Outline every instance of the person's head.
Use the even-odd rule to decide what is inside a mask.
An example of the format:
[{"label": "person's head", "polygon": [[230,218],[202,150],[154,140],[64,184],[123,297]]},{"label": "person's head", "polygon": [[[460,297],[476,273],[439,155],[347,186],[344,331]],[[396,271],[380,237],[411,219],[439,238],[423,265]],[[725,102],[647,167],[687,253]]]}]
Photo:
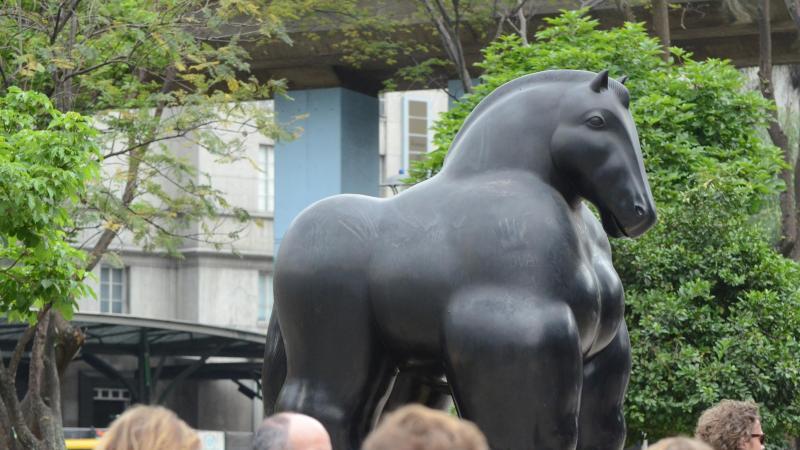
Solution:
[{"label": "person's head", "polygon": [[369,435],[362,446],[362,450],[488,450],[489,448],[485,437],[473,423],[453,417],[446,413],[430,409],[420,405],[410,405],[403,407],[392,413],[388,414],[375,430]]},{"label": "person's head", "polygon": [[758,405],[753,402],[745,401],[724,400],[703,412],[699,419],[695,433],[695,437],[707,443],[715,450],[761,450],[763,446],[764,435],[761,425],[758,409]]},{"label": "person's head", "polygon": [[663,438],[654,444],[647,447],[647,450],[713,450],[710,446],[700,440],[681,436],[676,437]]},{"label": "person's head", "polygon": [[309,416],[296,413],[278,413],[263,420],[255,434],[253,446],[253,450],[331,450],[332,446],[328,433],[320,422]]},{"label": "person's head", "polygon": [[115,420],[96,446],[95,450],[201,450],[201,442],[196,432],[169,410],[159,406],[143,406],[139,405],[129,409]]}]

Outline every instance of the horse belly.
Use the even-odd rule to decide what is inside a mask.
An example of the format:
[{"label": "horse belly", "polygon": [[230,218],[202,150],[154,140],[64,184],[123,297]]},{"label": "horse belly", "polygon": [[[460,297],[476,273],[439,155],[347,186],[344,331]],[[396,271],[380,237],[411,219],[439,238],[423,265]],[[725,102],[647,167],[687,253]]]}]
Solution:
[{"label": "horse belly", "polygon": [[388,253],[373,260],[370,269],[370,297],[376,322],[384,343],[397,359],[418,361],[434,360],[440,357],[441,318],[450,293],[452,289],[448,280],[452,280],[452,265],[441,261],[446,251],[439,248],[437,258],[433,258],[431,247],[423,245],[414,245],[412,249],[406,249],[402,252]]}]

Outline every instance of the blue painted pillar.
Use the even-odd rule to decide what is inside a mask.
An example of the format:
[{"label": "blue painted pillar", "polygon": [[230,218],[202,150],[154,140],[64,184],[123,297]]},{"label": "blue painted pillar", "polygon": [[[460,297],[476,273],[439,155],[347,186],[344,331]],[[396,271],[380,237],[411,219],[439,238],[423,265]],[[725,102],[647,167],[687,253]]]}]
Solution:
[{"label": "blue painted pillar", "polygon": [[287,130],[300,132],[299,137],[289,142],[277,142],[275,148],[275,202],[274,231],[276,256],[281,241],[291,222],[302,210],[317,200],[340,193],[356,193],[377,196],[379,192],[379,107],[377,98],[342,88],[328,88],[293,91],[288,92],[291,99],[281,97],[275,99],[274,105],[277,121]]},{"label": "blue painted pillar", "polygon": [[[450,94],[448,101],[448,109],[451,109],[458,100],[465,94],[463,84],[459,78],[454,80],[448,80],[448,85],[447,89]],[[477,86],[481,82],[480,78],[472,78],[472,86]]]}]

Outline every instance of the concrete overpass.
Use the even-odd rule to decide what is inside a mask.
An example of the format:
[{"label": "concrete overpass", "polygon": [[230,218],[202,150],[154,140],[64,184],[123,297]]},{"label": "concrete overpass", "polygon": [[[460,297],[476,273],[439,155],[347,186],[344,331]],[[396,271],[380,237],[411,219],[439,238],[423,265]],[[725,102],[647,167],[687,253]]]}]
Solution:
[{"label": "concrete overpass", "polygon": [[[335,30],[321,31],[322,39],[308,40],[295,32],[293,45],[277,44],[252,49],[254,72],[262,77],[283,78],[289,81],[291,89],[304,89],[342,87],[373,95],[382,88],[382,82],[391,77],[397,67],[411,63],[411,57],[400,58],[397,65],[390,66],[383,61],[371,61],[358,68],[353,68],[342,62],[344,54],[334,45],[342,38]],[[672,44],[693,52],[698,59],[713,57],[729,59],[737,66],[758,66],[758,32],[756,23],[743,18],[738,19],[724,7],[723,0],[671,0],[669,4],[682,6],[669,12]],[[771,0],[771,19],[773,35],[773,60],[775,64],[800,63],[797,26],[792,22],[784,0]],[[623,24],[623,17],[611,0],[607,0],[591,10],[591,15],[599,20],[603,29]],[[557,2],[547,2],[533,18],[529,30],[535,30],[544,24],[543,19],[558,14],[559,9],[576,7],[580,2],[573,0],[561,0]],[[480,60],[480,51],[494,34],[494,30],[488,30],[488,39],[477,39],[473,33],[462,33],[465,55],[470,64]],[[382,12],[388,18],[411,15],[415,7],[415,0],[400,0],[386,3],[393,9]],[[646,22],[652,30],[652,12],[640,5],[633,9],[637,19]],[[428,43],[439,45],[439,36],[431,34],[420,25],[417,36]],[[443,53],[429,56],[444,57]],[[455,79],[455,73],[447,75]],[[756,0],[748,0],[754,5]]]}]

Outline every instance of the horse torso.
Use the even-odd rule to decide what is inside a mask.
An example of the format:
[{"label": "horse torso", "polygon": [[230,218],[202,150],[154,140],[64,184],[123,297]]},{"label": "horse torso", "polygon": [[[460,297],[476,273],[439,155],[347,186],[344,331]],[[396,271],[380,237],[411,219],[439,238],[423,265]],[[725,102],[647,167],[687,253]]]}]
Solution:
[{"label": "horse torso", "polygon": [[561,301],[569,305],[578,325],[584,355],[588,357],[603,348],[615,334],[622,316],[623,300],[620,282],[611,264],[607,238],[598,222],[583,204],[569,205],[559,193],[529,173],[518,171],[506,171],[456,180],[437,178],[382,204],[375,249],[368,268],[369,290],[378,326],[387,344],[404,357],[423,360],[438,358],[441,319],[460,291],[483,286],[501,287],[510,291],[524,291],[526,301],[537,302]]}]

